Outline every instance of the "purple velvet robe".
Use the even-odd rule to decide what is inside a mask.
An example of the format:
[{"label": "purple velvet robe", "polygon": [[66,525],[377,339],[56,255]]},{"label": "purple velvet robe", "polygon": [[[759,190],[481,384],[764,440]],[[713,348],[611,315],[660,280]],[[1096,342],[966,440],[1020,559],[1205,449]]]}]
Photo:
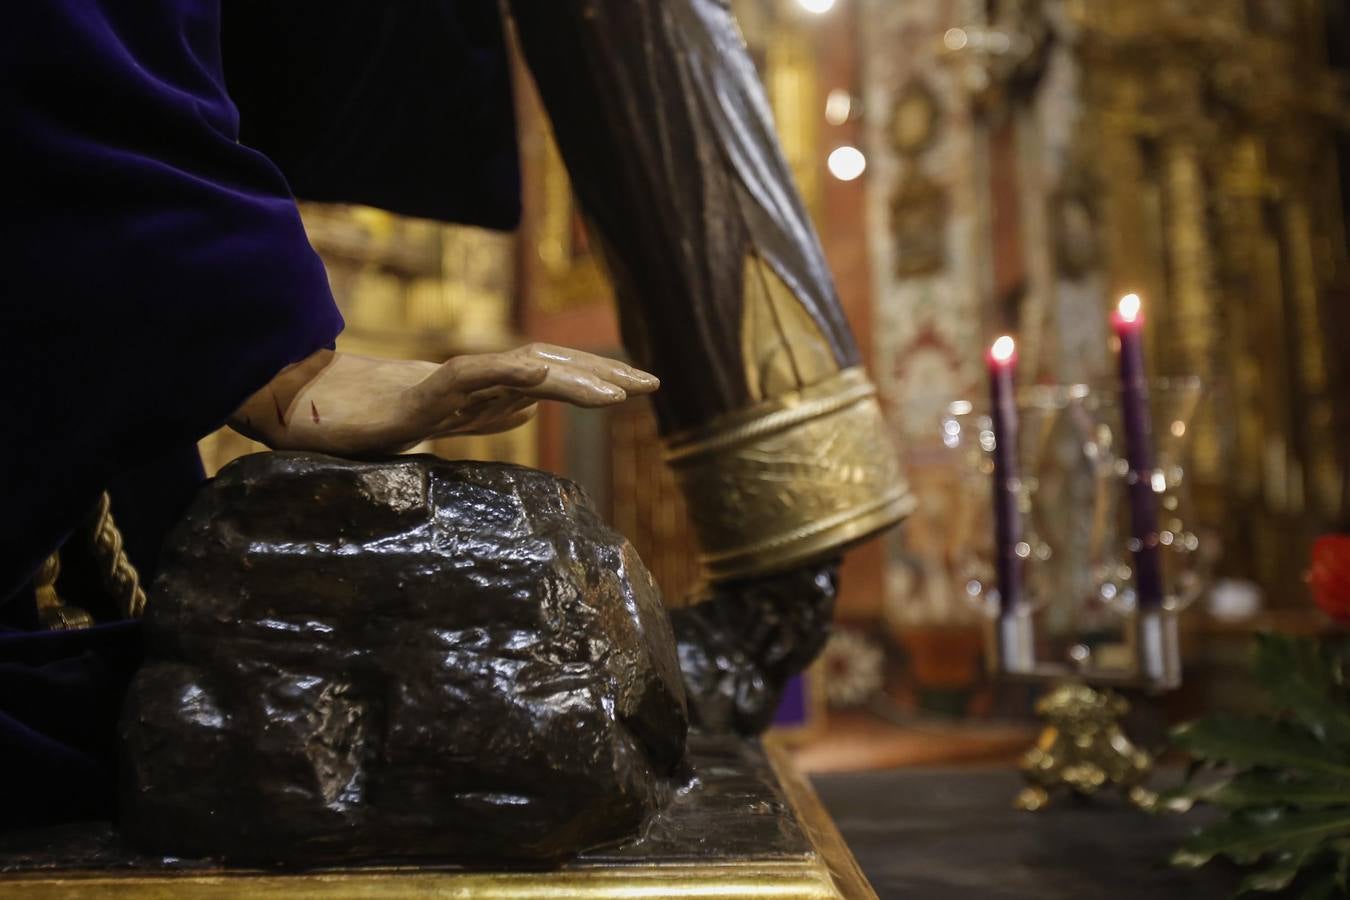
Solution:
[{"label": "purple velvet robe", "polygon": [[494,0],[223,0],[177,0],[23,0],[0,11],[0,128],[12,161],[6,166],[0,334],[0,670],[0,826],[106,815],[111,811],[113,729],[123,688],[139,659],[137,625],[111,622],[81,633],[35,633],[28,578],[107,488],[133,560],[149,577],[164,532],[188,502],[202,474],[194,445],[283,367],[331,343],[342,327],[321,263],[307,242],[292,196],[378,205],[401,213],[507,228],[519,217],[519,191],[508,67]]}]

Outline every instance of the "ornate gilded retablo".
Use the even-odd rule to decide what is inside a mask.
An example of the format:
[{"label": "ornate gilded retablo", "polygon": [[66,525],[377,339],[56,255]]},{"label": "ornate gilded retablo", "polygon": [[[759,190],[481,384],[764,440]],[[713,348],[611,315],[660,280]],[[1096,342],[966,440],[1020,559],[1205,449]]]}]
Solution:
[{"label": "ornate gilded retablo", "polygon": [[823,382],[723,418],[702,429],[677,435],[668,441],[667,456],[687,496],[709,576],[717,582],[778,570],[824,557],[901,521],[914,507],[878,406],[875,389],[861,369],[852,367]]}]

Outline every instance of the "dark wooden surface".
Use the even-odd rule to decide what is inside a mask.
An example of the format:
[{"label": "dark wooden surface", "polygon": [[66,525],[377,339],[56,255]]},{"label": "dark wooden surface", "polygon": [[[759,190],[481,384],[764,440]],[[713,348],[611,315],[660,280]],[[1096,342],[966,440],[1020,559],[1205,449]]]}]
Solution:
[{"label": "dark wooden surface", "polygon": [[[688,787],[680,791],[670,805],[650,821],[642,838],[583,853],[578,860],[582,864],[636,865],[737,862],[751,856],[759,860],[786,861],[809,860],[813,850],[809,839],[800,827],[760,744],[729,736],[691,735],[689,747],[694,778]],[[217,862],[141,855],[125,845],[108,823],[78,823],[26,831],[0,831],[0,875],[58,871],[123,871],[129,873],[151,873],[215,871]],[[454,869],[453,859],[432,854],[418,862],[429,869]],[[400,863],[400,859],[374,860],[369,864]]]},{"label": "dark wooden surface", "polygon": [[988,900],[1129,900],[1133,898],[1205,900],[1232,896],[1239,878],[1232,870],[1211,866],[1199,871],[1175,870],[1165,860],[1183,837],[1200,824],[1203,811],[1184,816],[1149,816],[1111,798],[1084,802],[1061,796],[1051,808],[1034,814],[1013,810],[1010,802],[1021,785],[1018,775],[1010,769],[915,769],[814,775],[812,782],[882,900],[947,900],[953,898]]}]

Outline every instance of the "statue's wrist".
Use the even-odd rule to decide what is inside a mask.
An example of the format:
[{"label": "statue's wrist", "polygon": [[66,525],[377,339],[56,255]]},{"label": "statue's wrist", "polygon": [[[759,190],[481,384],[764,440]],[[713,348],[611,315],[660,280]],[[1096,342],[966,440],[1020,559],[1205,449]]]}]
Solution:
[{"label": "statue's wrist", "polygon": [[336,352],[324,348],[303,360],[284,368],[265,385],[249,397],[227,420],[228,425],[241,434],[275,449],[286,449],[288,433],[296,398],[338,358]]}]

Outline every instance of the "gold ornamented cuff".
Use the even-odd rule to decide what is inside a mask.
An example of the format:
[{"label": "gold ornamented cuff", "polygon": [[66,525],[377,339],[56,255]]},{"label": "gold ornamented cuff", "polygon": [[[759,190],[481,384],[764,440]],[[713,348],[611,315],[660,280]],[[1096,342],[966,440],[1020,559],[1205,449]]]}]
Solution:
[{"label": "gold ornamented cuff", "polygon": [[715,582],[766,574],[832,555],[901,521],[914,505],[876,399],[876,391],[862,368],[847,369],[820,383],[721,418],[698,429],[669,437],[666,454],[686,497],[708,575]]}]

